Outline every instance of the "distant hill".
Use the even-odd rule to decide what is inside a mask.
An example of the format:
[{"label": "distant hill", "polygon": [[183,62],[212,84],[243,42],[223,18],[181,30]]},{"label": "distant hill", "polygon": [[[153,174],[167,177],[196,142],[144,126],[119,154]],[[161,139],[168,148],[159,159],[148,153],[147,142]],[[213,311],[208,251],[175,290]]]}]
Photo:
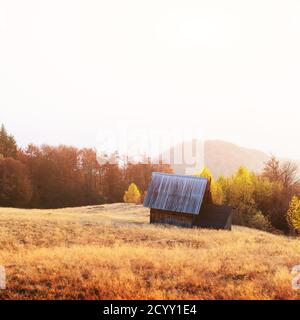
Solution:
[{"label": "distant hill", "polygon": [[259,172],[263,169],[265,162],[271,157],[268,154],[258,150],[241,147],[234,144],[222,141],[214,140],[209,140],[205,142],[204,152],[205,158],[205,164],[213,173],[215,177],[222,175],[228,176],[233,174],[241,165],[245,166],[252,171]]},{"label": "distant hill", "polygon": [[[271,157],[268,154],[258,150],[246,148],[227,142],[219,140],[207,140],[201,145],[200,141],[195,140],[184,143],[184,147],[193,150],[193,156],[196,156],[195,150],[197,145],[200,151],[198,156],[196,164],[174,164],[174,155],[183,152],[183,144],[179,144],[173,147],[164,153],[164,155],[171,154],[171,162],[174,172],[178,174],[192,174],[197,171],[199,171],[204,163],[212,172],[216,178],[222,175],[227,176],[231,175],[242,165],[255,172],[259,172],[263,169],[264,163]],[[204,157],[200,155],[204,153]]]}]

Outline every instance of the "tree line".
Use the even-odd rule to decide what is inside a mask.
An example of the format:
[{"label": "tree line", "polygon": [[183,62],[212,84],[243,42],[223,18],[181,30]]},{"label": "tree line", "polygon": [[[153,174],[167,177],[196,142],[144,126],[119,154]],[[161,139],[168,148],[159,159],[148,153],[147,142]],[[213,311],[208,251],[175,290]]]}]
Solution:
[{"label": "tree line", "polygon": [[298,177],[297,165],[287,161],[281,164],[273,155],[265,164],[263,171],[259,174],[250,171],[245,167],[240,167],[235,174],[230,177],[225,177],[221,176],[216,181],[207,167],[204,170],[196,175],[206,177],[211,179],[211,190],[214,203],[230,205],[234,208],[233,223],[239,225],[251,227],[268,231],[280,231],[286,233],[300,233],[300,185]]},{"label": "tree line", "polygon": [[46,145],[38,146],[31,144],[24,149],[18,148],[15,138],[7,132],[2,124],[0,135],[0,206],[7,206],[29,208],[54,208],[74,206],[92,205],[106,203],[123,202],[124,193],[133,180],[139,187],[141,198],[143,197],[151,178],[152,172],[172,172],[171,167],[165,164],[152,164],[150,158],[145,159],[141,162],[134,162],[127,159],[123,159],[116,153],[104,157],[100,160],[95,149],[86,148],[80,149],[64,145],[58,146],[52,146]]}]

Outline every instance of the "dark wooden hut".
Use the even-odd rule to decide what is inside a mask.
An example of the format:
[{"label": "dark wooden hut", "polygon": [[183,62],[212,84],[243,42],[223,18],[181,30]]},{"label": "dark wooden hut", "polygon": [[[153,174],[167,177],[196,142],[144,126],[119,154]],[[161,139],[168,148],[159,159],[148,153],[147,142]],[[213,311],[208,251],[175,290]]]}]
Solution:
[{"label": "dark wooden hut", "polygon": [[224,229],[231,230],[232,216],[232,211],[230,207],[213,204],[210,189],[210,180],[206,178],[191,176],[184,176],[171,174],[157,173],[153,173],[151,182],[148,189],[146,197],[144,202],[144,206],[150,208],[150,223],[170,224],[185,227],[198,227],[218,229]]}]

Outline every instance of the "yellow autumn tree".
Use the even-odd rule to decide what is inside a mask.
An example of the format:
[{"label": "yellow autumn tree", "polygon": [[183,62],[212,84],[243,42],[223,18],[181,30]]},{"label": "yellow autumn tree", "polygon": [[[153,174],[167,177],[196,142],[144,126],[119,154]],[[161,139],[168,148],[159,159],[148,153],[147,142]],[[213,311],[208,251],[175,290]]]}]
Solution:
[{"label": "yellow autumn tree", "polygon": [[292,232],[295,232],[300,233],[300,200],[297,196],[293,196],[293,197],[290,203],[289,209],[288,209],[286,217],[287,217],[287,221]]},{"label": "yellow autumn tree", "polygon": [[141,202],[141,194],[138,188],[135,183],[131,183],[128,188],[124,195],[124,202],[127,203],[131,203],[140,204]]},{"label": "yellow autumn tree", "polygon": [[245,206],[253,206],[254,204],[253,194],[254,190],[254,184],[252,178],[251,172],[245,167],[241,166],[236,173],[232,178],[232,182],[230,190],[232,203],[234,206],[240,204],[244,205]]},{"label": "yellow autumn tree", "polygon": [[195,173],[194,176],[202,177],[207,178],[213,180],[213,175],[210,170],[206,167],[204,167],[202,171],[198,172]]},{"label": "yellow autumn tree", "polygon": [[213,202],[217,204],[222,204],[223,202],[223,193],[221,185],[216,181],[214,179],[213,175],[210,170],[206,167],[205,166],[201,172],[197,172],[193,175],[195,176],[202,177],[209,179],[210,179],[211,183],[211,191]]}]

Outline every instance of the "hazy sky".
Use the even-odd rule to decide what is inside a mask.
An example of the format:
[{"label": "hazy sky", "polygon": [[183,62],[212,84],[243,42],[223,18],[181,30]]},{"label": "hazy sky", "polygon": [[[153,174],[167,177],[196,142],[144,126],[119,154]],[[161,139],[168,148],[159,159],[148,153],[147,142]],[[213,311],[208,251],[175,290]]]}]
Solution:
[{"label": "hazy sky", "polygon": [[299,140],[300,136],[300,1],[252,0],[203,1],[199,0],[111,0],[107,1],[51,0],[0,0],[0,119],[15,136],[22,146],[30,142],[38,143],[65,144],[96,146],[125,123],[140,136],[144,136],[149,128],[161,136],[177,130],[192,128],[200,129],[205,138],[219,139],[293,158],[300,158]]}]

